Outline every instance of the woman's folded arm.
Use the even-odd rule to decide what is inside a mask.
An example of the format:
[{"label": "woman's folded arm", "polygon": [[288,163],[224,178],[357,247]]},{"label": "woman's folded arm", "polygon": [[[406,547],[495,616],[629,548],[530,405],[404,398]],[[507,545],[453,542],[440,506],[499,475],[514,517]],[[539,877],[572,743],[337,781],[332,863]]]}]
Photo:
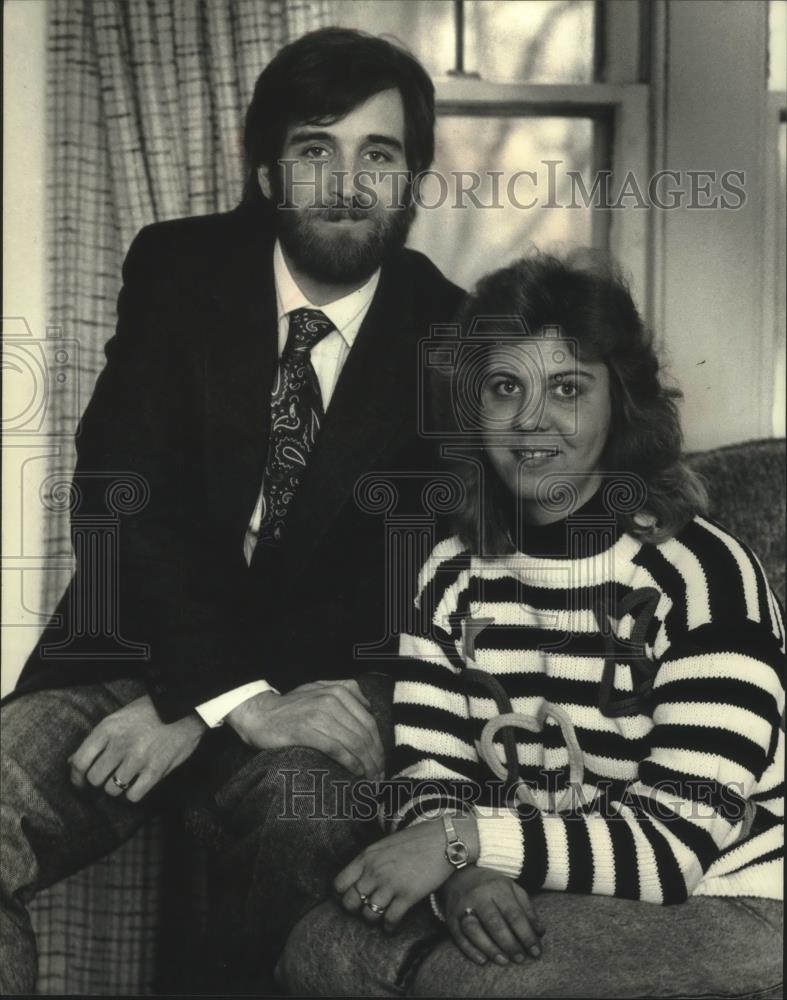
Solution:
[{"label": "woman's folded arm", "polygon": [[[664,904],[684,901],[719,855],[747,835],[759,782],[775,758],[784,696],[778,668],[781,653],[771,634],[748,621],[739,627],[760,639],[736,652],[713,650],[713,635],[705,628],[700,652],[690,632],[681,648],[671,648],[662,660],[653,689],[653,728],[649,735],[650,754],[639,763],[636,781],[598,789],[596,799],[567,813],[547,813],[525,804],[515,809],[477,808],[480,848],[479,865],[497,868],[518,879],[527,888],[612,895]],[[717,645],[730,647],[719,629]],[[734,632],[726,625],[724,635]]]}]

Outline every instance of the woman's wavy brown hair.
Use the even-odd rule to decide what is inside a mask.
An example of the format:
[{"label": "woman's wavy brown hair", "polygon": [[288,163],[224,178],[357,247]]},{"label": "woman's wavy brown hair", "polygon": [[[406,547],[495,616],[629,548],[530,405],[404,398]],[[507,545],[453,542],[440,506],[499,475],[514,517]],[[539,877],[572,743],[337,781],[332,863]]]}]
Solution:
[{"label": "woman's wavy brown hair", "polygon": [[[609,434],[601,460],[603,471],[636,474],[646,485],[646,500],[642,509],[620,517],[623,529],[642,540],[656,543],[672,536],[696,514],[706,511],[707,495],[701,480],[682,460],[682,435],[678,407],[682,392],[676,387],[667,385],[651,332],[644,324],[621,272],[608,255],[588,249],[576,251],[562,259],[538,251],[482,278],[458,318],[463,338],[471,337],[476,317],[505,317],[509,330],[511,316],[521,317],[529,336],[540,333],[545,327],[559,327],[561,336],[575,340],[580,358],[604,363],[609,371],[612,412]],[[466,501],[454,527],[474,552],[492,555],[513,550],[510,528],[510,497],[484,456],[485,497],[480,503],[478,470],[463,462],[459,471],[465,481]],[[455,367],[448,390],[454,395],[458,373]]]}]

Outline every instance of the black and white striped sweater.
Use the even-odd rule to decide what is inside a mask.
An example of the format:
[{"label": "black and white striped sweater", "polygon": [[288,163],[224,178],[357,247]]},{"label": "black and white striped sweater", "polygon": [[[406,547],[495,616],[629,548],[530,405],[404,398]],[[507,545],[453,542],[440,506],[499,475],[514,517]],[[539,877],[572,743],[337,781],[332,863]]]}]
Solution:
[{"label": "black and white striped sweater", "polygon": [[[667,904],[698,894],[781,898],[783,857],[784,689],[784,629],[781,612],[758,560],[743,543],[711,521],[697,516],[676,536],[658,545],[644,544],[632,536],[598,533],[579,551],[572,519],[549,527],[524,554],[482,558],[467,554],[456,536],[438,544],[421,572],[419,602],[425,624],[418,634],[402,636],[394,696],[396,777],[414,782],[413,796],[386,819],[389,831],[429,813],[438,783],[440,802],[472,787],[480,839],[479,866],[494,867],[520,880],[526,888],[605,894]],[[511,805],[491,805],[489,778],[506,772],[505,730],[481,748],[484,726],[501,711],[491,686],[468,680],[468,666],[497,679],[512,711],[528,718],[514,731],[520,795]],[[641,639],[640,658],[621,642]],[[572,560],[553,553],[584,552]]]}]

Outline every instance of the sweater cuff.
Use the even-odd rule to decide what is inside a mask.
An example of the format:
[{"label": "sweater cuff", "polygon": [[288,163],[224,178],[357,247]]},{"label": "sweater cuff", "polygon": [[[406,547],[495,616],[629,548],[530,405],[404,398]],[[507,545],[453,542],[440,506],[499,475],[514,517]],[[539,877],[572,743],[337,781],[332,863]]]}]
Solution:
[{"label": "sweater cuff", "polygon": [[495,869],[512,878],[517,878],[523,870],[525,861],[521,819],[515,812],[497,807],[475,805],[474,810],[477,824],[479,841],[479,855],[476,863],[479,867]]}]

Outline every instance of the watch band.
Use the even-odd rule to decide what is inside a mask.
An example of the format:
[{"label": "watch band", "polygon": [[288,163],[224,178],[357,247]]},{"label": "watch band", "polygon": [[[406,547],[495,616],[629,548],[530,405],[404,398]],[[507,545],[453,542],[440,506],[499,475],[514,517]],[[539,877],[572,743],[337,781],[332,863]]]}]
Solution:
[{"label": "watch band", "polygon": [[464,868],[468,863],[468,848],[458,835],[455,828],[451,817],[447,814],[443,814],[442,819],[444,827],[446,838],[445,856],[447,860],[454,868],[459,869]]},{"label": "watch band", "polygon": [[429,897],[431,909],[434,916],[440,923],[445,924],[446,922],[446,918],[443,913],[437,900],[436,892],[432,892]]}]

